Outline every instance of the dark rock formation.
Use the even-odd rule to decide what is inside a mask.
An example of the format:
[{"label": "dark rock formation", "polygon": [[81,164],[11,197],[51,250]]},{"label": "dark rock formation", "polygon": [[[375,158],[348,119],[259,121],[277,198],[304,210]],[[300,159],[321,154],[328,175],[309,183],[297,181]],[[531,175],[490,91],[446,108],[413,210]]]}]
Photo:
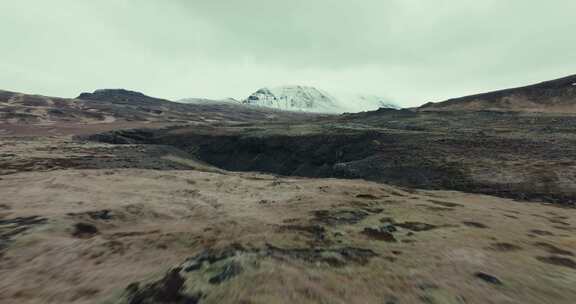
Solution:
[{"label": "dark rock formation", "polygon": [[157,98],[151,97],[139,92],[131,91],[123,89],[100,89],[102,90],[97,90],[92,93],[82,93],[76,98],[78,99],[96,101],[105,101],[119,104],[138,105],[146,106],[147,105],[161,105],[164,103],[169,102],[168,100]]},{"label": "dark rock formation", "polygon": [[496,285],[500,285],[504,284],[501,281],[501,280],[494,276],[483,272],[478,272],[476,273],[475,274],[475,278],[476,277],[483,280],[483,281]]},{"label": "dark rock formation", "polygon": [[189,295],[184,293],[184,285],[186,281],[180,274],[180,268],[176,268],[171,270],[160,280],[141,287],[139,283],[134,283],[129,285],[126,290],[130,304],[147,304],[162,303],[185,304],[198,304],[202,296],[202,294]]}]

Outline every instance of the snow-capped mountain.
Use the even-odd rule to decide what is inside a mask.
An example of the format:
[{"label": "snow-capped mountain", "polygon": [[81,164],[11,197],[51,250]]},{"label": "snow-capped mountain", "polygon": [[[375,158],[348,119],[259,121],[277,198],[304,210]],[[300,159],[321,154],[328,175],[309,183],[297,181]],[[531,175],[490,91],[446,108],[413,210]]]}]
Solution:
[{"label": "snow-capped mountain", "polygon": [[285,110],[321,113],[334,113],[355,112],[375,110],[382,108],[400,108],[385,98],[371,95],[340,95],[337,97],[326,92],[313,87],[305,86],[282,86],[273,88],[263,88],[258,90],[241,102],[245,104],[268,107]]},{"label": "snow-capped mountain", "polygon": [[257,90],[241,103],[252,105],[262,106],[285,110],[312,112],[323,113],[339,113],[342,109],[340,108],[336,99],[327,93],[313,87],[305,86],[283,86],[274,88],[264,88]]},{"label": "snow-capped mountain", "polygon": [[228,103],[243,104],[249,106],[260,106],[282,110],[308,112],[315,113],[329,113],[338,114],[346,112],[359,112],[376,110],[380,108],[401,108],[385,98],[373,95],[351,94],[342,94],[334,95],[310,86],[281,86],[273,88],[261,88],[242,101],[231,98],[223,99],[188,98],[177,100],[178,103],[195,104],[230,104]]}]

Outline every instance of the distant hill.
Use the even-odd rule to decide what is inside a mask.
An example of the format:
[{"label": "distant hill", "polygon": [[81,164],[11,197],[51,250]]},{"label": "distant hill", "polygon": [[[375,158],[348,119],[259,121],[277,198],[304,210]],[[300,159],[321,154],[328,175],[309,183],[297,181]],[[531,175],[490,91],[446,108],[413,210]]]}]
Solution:
[{"label": "distant hill", "polygon": [[102,101],[111,102],[117,104],[121,104],[134,106],[139,105],[143,106],[156,105],[160,105],[171,101],[168,100],[152,97],[146,95],[140,92],[126,90],[124,89],[101,89],[90,93],[85,92],[80,94],[77,98],[78,99],[96,101]]},{"label": "distant hill", "polygon": [[521,111],[544,112],[571,113],[576,113],[576,75],[571,76],[527,86],[456,98],[437,103],[428,103],[417,109],[420,111],[476,111],[480,110],[501,111]]},{"label": "distant hill", "polygon": [[224,99],[220,100],[201,98],[184,98],[182,99],[176,100],[176,102],[188,104],[212,104],[225,103],[240,104],[241,102],[235,99],[231,98]]},{"label": "distant hill", "polygon": [[83,93],[73,99],[33,95],[0,90],[0,123],[16,125],[48,125],[60,123],[72,123],[95,124],[118,122],[141,122],[150,123],[154,122],[171,124],[178,123],[248,122],[280,119],[300,119],[311,116],[300,113],[285,112],[266,108],[257,108],[231,102],[186,104],[148,96],[143,93],[121,89],[106,89],[88,93]]}]

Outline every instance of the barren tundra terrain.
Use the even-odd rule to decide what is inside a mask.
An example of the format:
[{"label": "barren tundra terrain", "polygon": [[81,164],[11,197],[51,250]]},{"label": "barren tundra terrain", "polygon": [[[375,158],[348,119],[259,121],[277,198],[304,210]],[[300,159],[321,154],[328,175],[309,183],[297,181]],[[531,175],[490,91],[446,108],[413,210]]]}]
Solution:
[{"label": "barren tundra terrain", "polygon": [[249,173],[232,173],[207,170],[167,171],[124,169],[96,170],[63,170],[21,173],[4,176],[0,182],[3,199],[0,226],[2,236],[1,301],[7,303],[383,303],[572,303],[576,293],[573,287],[576,279],[574,210],[459,192],[411,190],[358,180],[287,178]]},{"label": "barren tundra terrain", "polygon": [[[517,111],[383,110],[336,116],[265,110],[248,106],[180,105],[120,89],[80,95],[78,99],[56,102],[51,98],[5,92],[0,108],[3,117],[0,140],[0,303],[423,303],[574,303],[576,296],[576,208],[575,118],[572,114]],[[88,121],[83,110],[96,105],[103,118]],[[67,115],[54,116],[56,108]]]}]

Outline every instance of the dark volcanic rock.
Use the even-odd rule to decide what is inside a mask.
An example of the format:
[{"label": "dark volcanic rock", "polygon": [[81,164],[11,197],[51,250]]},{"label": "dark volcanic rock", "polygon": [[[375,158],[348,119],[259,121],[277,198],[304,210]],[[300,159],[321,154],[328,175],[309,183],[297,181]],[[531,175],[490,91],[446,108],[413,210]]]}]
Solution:
[{"label": "dark volcanic rock", "polygon": [[529,231],[530,233],[541,236],[552,236],[555,235],[551,232],[543,230],[534,229]]},{"label": "dark volcanic rock", "polygon": [[576,269],[576,261],[573,260],[569,258],[564,257],[552,256],[549,256],[545,257],[536,257],[536,259],[544,263],[550,264],[552,265],[561,266],[573,269]]},{"label": "dark volcanic rock", "polygon": [[475,272],[475,277],[479,278],[486,282],[497,285],[501,285],[503,284],[500,279],[496,278],[496,277],[486,273],[481,272],[477,272],[476,274]]},{"label": "dark volcanic rock", "polygon": [[330,248],[280,248],[269,244],[265,255],[282,259],[289,258],[314,263],[325,263],[333,267],[341,267],[351,263],[363,265],[367,264],[371,258],[377,256],[375,252],[369,249],[358,248],[354,247]]},{"label": "dark volcanic rock", "polygon": [[180,274],[180,268],[176,268],[171,270],[159,281],[140,287],[138,283],[134,283],[127,287],[128,298],[130,304],[147,304],[162,303],[185,304],[195,304],[199,302],[203,294],[188,295],[183,293],[185,281],[186,281]]},{"label": "dark volcanic rock", "polygon": [[479,228],[483,229],[488,228],[485,224],[477,222],[471,221],[463,221],[462,223],[467,226],[470,227]]},{"label": "dark volcanic rock", "polygon": [[538,242],[534,245],[545,250],[549,253],[551,254],[560,255],[574,256],[574,253],[570,251],[563,249],[548,243],[542,242]]},{"label": "dark volcanic rock", "polygon": [[78,223],[74,225],[74,229],[73,233],[72,233],[74,237],[83,238],[89,238],[99,233],[98,229],[93,225],[88,223]]},{"label": "dark volcanic rock", "polygon": [[380,240],[388,242],[397,242],[397,241],[392,233],[392,232],[397,230],[390,228],[394,226],[383,226],[385,227],[373,228],[367,227],[361,232],[365,235],[373,239]]},{"label": "dark volcanic rock", "polygon": [[418,232],[422,231],[426,231],[438,228],[438,226],[430,224],[419,222],[406,222],[402,223],[398,223],[395,225],[409,230]]},{"label": "dark volcanic rock", "polygon": [[366,265],[372,258],[378,256],[375,252],[369,249],[353,247],[319,248],[283,248],[268,244],[263,248],[246,248],[238,243],[230,246],[218,249],[209,249],[187,260],[179,266],[171,270],[160,280],[143,286],[139,283],[132,283],[126,289],[126,294],[130,304],[159,303],[198,303],[205,293],[188,294],[184,291],[192,289],[185,284],[187,279],[194,278],[194,282],[205,280],[207,284],[218,285],[239,276],[248,271],[262,259],[272,259],[280,261],[289,260],[310,263],[316,267],[344,267],[351,264]]},{"label": "dark volcanic rock", "polygon": [[283,248],[268,244],[265,248],[245,248],[239,245],[235,245],[217,250],[211,249],[203,252],[196,256],[185,261],[182,267],[185,272],[195,272],[222,261],[232,261],[239,256],[245,256],[259,259],[267,257],[282,260],[290,259],[313,263],[323,263],[333,267],[341,267],[350,264],[357,264],[364,265],[368,263],[370,259],[378,255],[373,250],[354,247],[334,247],[300,248]]}]

